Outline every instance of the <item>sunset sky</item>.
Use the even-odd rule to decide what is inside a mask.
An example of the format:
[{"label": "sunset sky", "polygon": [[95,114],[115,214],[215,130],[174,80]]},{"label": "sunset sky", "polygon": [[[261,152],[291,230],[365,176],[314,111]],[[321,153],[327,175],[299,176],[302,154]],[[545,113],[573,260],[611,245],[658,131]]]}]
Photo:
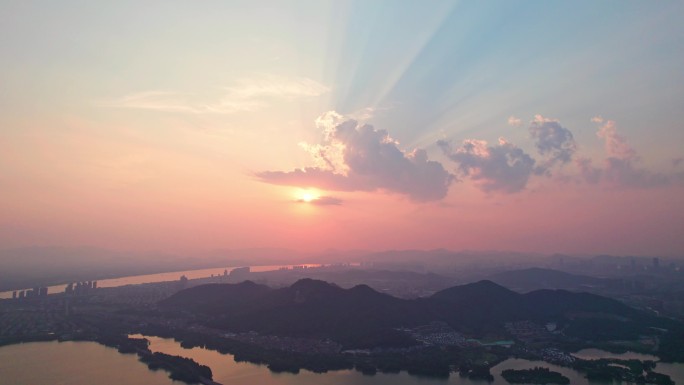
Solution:
[{"label": "sunset sky", "polygon": [[283,247],[309,251],[328,249],[434,249],[508,250],[550,253],[684,256],[684,21],[684,2],[678,1],[336,1],[114,1],[10,1],[0,1],[0,248],[86,245],[119,250],[157,250],[179,254],[219,248]]}]

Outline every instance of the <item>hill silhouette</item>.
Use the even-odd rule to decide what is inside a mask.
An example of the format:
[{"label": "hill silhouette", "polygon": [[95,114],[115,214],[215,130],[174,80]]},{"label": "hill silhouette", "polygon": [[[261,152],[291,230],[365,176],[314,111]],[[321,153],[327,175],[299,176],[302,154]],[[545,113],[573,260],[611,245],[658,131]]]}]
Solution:
[{"label": "hill silhouette", "polygon": [[[543,322],[562,322],[568,324],[568,330],[583,333],[580,327],[572,328],[573,323],[591,322],[596,325],[606,322],[606,330],[615,329],[615,323],[629,325],[630,336],[636,331],[642,331],[656,324],[654,317],[625,305],[618,301],[592,294],[570,292],[562,290],[540,290],[525,294],[517,293],[488,280],[445,289],[429,297],[409,300],[396,298],[376,291],[365,285],[344,289],[324,281],[303,279],[286,288],[274,289],[248,281],[238,284],[216,284],[199,286],[182,291],[159,303],[162,309],[192,312],[208,316],[206,324],[212,327],[239,332],[254,331],[267,334],[322,338],[329,338],[350,347],[408,346],[416,342],[396,329],[427,324],[434,321],[445,322],[456,330],[475,336],[493,332],[500,334],[505,333],[505,322],[524,320]],[[615,336],[607,333],[606,338]]]},{"label": "hill silhouette", "polygon": [[524,292],[543,289],[563,289],[577,291],[585,291],[600,288],[604,288],[612,286],[616,284],[615,280],[574,274],[569,273],[557,270],[542,268],[527,268],[529,269],[514,270],[498,273],[489,277],[489,279],[508,288]]}]

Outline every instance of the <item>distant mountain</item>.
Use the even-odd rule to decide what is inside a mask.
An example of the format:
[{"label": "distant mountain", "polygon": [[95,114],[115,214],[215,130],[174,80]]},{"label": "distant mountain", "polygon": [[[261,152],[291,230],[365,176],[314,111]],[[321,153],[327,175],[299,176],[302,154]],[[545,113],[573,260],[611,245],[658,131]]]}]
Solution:
[{"label": "distant mountain", "polygon": [[588,291],[605,288],[616,285],[618,281],[614,279],[599,278],[581,275],[572,274],[556,270],[541,268],[531,268],[526,269],[507,271],[495,274],[489,277],[490,280],[513,290],[524,292],[542,289],[561,289],[577,291]]},{"label": "distant mountain", "polygon": [[499,328],[504,322],[530,318],[532,312],[523,296],[499,285],[490,281],[484,280],[479,282],[449,288],[436,293],[430,297],[430,300],[442,306],[437,306],[442,312],[442,316],[450,325],[457,325],[459,329],[474,333],[478,333]]},{"label": "distant mountain", "polygon": [[626,319],[642,319],[649,318],[649,315],[638,310],[630,307],[616,300],[589,293],[576,293],[563,290],[538,290],[522,295],[527,306],[534,309],[531,311],[539,318],[557,318],[585,314],[589,315],[594,314],[602,317],[609,316]]},{"label": "distant mountain", "polygon": [[454,285],[455,279],[431,273],[421,273],[410,271],[382,270],[363,268],[334,266],[327,268],[291,269],[262,272],[253,272],[249,274],[249,278],[257,282],[264,282],[271,286],[288,286],[301,279],[308,278],[326,281],[344,288],[350,288],[362,284],[367,284],[375,290],[403,298],[414,298],[420,296],[424,296]]},{"label": "distant mountain", "polygon": [[488,280],[483,280],[478,282],[448,288],[438,292],[431,296],[431,298],[448,302],[458,306],[467,306],[481,304],[483,300],[488,301],[493,301],[499,303],[509,301],[513,301],[520,297],[518,294],[500,285]]},{"label": "distant mountain", "polygon": [[432,250],[390,250],[370,253],[361,257],[362,261],[369,262],[382,267],[386,266],[405,267],[419,269],[431,269],[438,268],[442,269],[446,267],[452,268],[468,266],[476,266],[521,264],[538,263],[547,257],[541,254],[535,254],[514,252],[494,251],[476,251],[468,250],[456,251],[444,249],[434,249]]},{"label": "distant mountain", "polygon": [[410,345],[411,341],[393,329],[400,326],[428,322],[430,318],[420,311],[421,306],[409,301],[396,298],[377,292],[364,284],[346,290],[322,281],[303,279],[285,289],[273,289],[247,282],[236,284],[213,285],[209,288],[198,286],[178,293],[159,304],[165,309],[178,309],[216,316],[207,323],[212,326],[235,331],[258,331],[264,333],[325,338],[335,336],[337,340],[356,346],[399,346]]},{"label": "distant mountain", "polygon": [[267,306],[268,294],[273,290],[266,286],[257,284],[250,281],[246,281],[241,283],[228,285],[224,284],[209,284],[197,286],[178,292],[164,303],[172,304],[173,307],[210,315],[218,315],[238,309],[245,311],[250,310],[258,306]]},{"label": "distant mountain", "polygon": [[[594,325],[606,324],[605,330],[618,329],[618,338],[622,329],[632,332],[646,332],[649,326],[658,325],[654,317],[631,308],[615,300],[587,293],[576,293],[560,290],[542,290],[520,295],[489,280],[450,288],[436,293],[430,297],[411,300],[399,299],[376,291],[365,285],[344,289],[322,281],[303,279],[286,288],[274,289],[252,283],[211,285],[199,286],[182,291],[159,303],[160,308],[166,311],[190,311],[207,316],[206,325],[238,332],[253,331],[268,334],[324,338],[330,338],[349,347],[406,346],[414,342],[395,329],[427,324],[433,321],[444,321],[455,329],[474,336],[505,333],[504,324],[511,321],[529,320],[541,323],[552,321],[567,325],[569,330],[598,338],[613,338],[617,333],[594,336],[573,325],[590,322]],[[615,323],[630,326],[627,328],[615,328]]]}]

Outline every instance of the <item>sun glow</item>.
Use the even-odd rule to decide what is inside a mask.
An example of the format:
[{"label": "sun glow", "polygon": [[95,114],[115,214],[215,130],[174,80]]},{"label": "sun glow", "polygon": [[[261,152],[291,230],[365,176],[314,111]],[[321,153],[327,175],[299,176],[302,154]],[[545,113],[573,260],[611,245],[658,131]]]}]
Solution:
[{"label": "sun glow", "polygon": [[306,203],[310,203],[318,199],[319,199],[320,195],[318,192],[311,190],[299,190],[296,194],[296,200],[299,202]]}]

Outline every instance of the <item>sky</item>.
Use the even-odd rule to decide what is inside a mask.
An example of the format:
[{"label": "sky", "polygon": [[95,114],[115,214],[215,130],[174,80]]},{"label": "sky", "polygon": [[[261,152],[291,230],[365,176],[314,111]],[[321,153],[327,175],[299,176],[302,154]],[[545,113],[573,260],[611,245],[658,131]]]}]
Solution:
[{"label": "sky", "polygon": [[43,246],[91,246],[119,250],[155,250],[179,254],[225,248],[283,247],[299,250],[396,249],[508,250],[547,253],[684,256],[684,22],[684,3],[680,1],[382,1],[113,1],[0,1],[0,245],[5,248]]}]

